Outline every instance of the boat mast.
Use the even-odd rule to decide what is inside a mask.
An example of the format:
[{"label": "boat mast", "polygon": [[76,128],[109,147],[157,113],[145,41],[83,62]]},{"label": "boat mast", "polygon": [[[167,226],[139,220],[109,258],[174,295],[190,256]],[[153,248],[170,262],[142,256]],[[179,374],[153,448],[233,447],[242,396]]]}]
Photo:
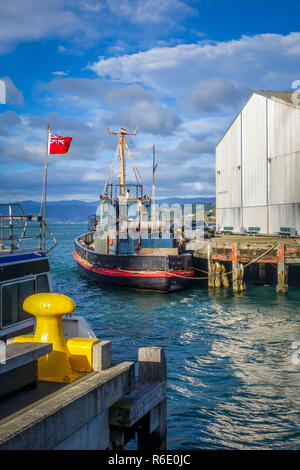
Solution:
[{"label": "boat mast", "polygon": [[136,135],[137,131],[137,130],[131,133],[127,133],[125,128],[121,128],[121,132],[114,132],[109,129],[108,130],[109,133],[115,135],[120,135],[119,143],[120,155],[120,174],[119,178],[120,190],[120,194],[121,196],[125,196],[125,147],[126,149],[125,135]]},{"label": "boat mast", "polygon": [[154,144],[152,148],[153,150],[153,172],[152,191],[152,201],[151,218],[153,220],[155,220],[155,174],[157,166],[155,159],[155,146]]}]

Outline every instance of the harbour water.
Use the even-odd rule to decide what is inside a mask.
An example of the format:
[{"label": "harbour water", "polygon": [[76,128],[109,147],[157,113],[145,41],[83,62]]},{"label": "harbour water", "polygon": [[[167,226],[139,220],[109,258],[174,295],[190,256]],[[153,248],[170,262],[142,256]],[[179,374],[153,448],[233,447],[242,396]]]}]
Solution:
[{"label": "harbour water", "polygon": [[166,354],[168,370],[168,449],[300,449],[300,360],[292,346],[293,341],[300,340],[300,289],[291,286],[286,297],[276,296],[275,287],[253,286],[240,295],[233,296],[231,290],[208,292],[206,284],[196,284],[189,289],[169,294],[144,293],[122,289],[104,288],[79,276],[72,255],[75,237],[88,231],[86,224],[78,225],[54,225],[50,227],[58,242],[58,246],[49,255],[54,292],[69,295],[77,304],[77,313],[85,317],[100,339],[112,341],[113,356],[115,360],[136,360],[138,346],[164,346]]}]

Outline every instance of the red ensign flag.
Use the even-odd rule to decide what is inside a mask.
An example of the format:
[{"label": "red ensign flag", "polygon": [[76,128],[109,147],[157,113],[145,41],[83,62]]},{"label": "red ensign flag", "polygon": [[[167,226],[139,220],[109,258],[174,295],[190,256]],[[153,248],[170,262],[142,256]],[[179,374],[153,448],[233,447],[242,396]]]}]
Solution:
[{"label": "red ensign flag", "polygon": [[49,140],[49,154],[64,154],[68,152],[69,148],[72,138],[70,137],[65,137],[57,136],[53,134],[50,133]]}]

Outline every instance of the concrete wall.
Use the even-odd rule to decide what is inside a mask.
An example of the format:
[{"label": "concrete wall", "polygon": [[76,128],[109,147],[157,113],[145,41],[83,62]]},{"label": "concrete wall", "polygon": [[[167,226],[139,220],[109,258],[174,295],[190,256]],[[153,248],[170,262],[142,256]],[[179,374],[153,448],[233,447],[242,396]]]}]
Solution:
[{"label": "concrete wall", "polygon": [[61,442],[52,449],[54,450],[91,450],[108,449],[110,441],[109,438],[109,416],[108,409],[82,427],[66,439]]}]

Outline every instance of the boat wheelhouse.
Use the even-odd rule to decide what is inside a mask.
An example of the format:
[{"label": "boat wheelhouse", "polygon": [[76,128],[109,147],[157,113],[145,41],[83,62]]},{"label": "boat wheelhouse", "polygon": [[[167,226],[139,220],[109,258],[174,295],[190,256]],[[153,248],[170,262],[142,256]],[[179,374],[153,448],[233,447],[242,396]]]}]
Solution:
[{"label": "boat wheelhouse", "polygon": [[41,292],[50,292],[51,287],[49,263],[44,247],[45,229],[52,235],[55,246],[56,241],[46,225],[44,219],[41,215],[25,215],[21,204],[11,204],[0,204],[0,339],[4,340],[12,336],[32,331],[34,323],[33,317],[27,314],[22,307],[23,301],[30,295]]},{"label": "boat wheelhouse", "polygon": [[[23,310],[23,301],[32,294],[51,292],[51,282],[49,262],[47,254],[56,244],[56,240],[46,223],[44,217],[40,215],[25,214],[20,204],[11,203],[9,204],[0,204],[0,340],[5,341],[10,338],[23,334],[31,333],[34,329],[35,323],[34,317]],[[80,336],[96,337],[88,325],[84,318],[77,316],[63,317],[63,326],[66,337]],[[46,232],[54,243],[48,248],[46,246]]]}]

